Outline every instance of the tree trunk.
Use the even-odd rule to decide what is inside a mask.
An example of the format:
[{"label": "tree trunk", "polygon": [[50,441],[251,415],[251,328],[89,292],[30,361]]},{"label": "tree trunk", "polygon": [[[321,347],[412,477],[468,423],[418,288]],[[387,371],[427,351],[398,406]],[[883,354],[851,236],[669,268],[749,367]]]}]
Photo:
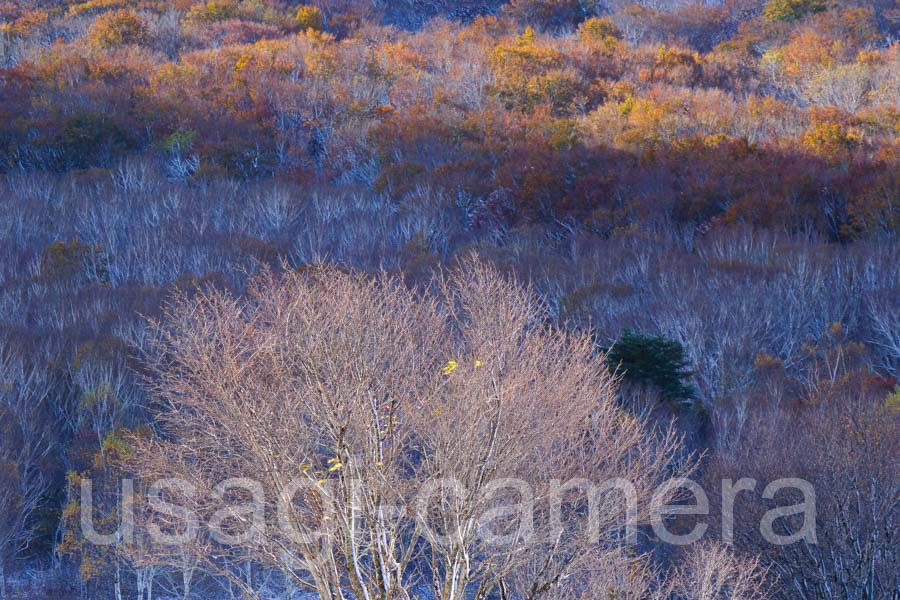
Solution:
[{"label": "tree trunk", "polygon": [[5,574],[5,566],[2,561],[0,558],[0,600],[7,600],[7,594]]},{"label": "tree trunk", "polygon": [[193,569],[182,569],[182,579],[184,591],[183,596],[183,600],[188,600],[190,594],[193,575]]},{"label": "tree trunk", "polygon": [[138,596],[138,600],[152,600],[152,585],[154,576],[153,573],[152,568],[144,567],[139,567],[135,569],[137,582]]},{"label": "tree trunk", "polygon": [[121,572],[118,554],[115,559],[115,579],[114,583],[115,597],[116,600],[123,600],[122,592],[121,579]]}]

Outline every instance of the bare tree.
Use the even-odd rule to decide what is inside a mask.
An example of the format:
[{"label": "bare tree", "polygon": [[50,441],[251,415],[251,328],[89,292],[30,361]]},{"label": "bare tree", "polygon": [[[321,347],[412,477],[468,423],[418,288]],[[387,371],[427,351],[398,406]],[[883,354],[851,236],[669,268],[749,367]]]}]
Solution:
[{"label": "bare tree", "polygon": [[679,596],[691,600],[761,600],[768,597],[766,589],[766,577],[767,569],[761,566],[759,558],[738,556],[725,545],[714,543],[698,543],[687,548],[680,566],[676,569],[673,586]]},{"label": "bare tree", "polygon": [[882,365],[890,374],[896,376],[900,367],[900,312],[897,305],[895,290],[888,290],[879,297],[870,298],[867,306],[871,323],[872,330],[870,343],[875,347],[882,358]]},{"label": "bare tree", "polygon": [[[670,468],[678,441],[671,432],[655,432],[617,407],[614,382],[588,336],[564,333],[545,324],[546,309],[531,292],[477,262],[470,262],[433,284],[431,294],[412,291],[391,275],[370,278],[329,268],[258,278],[244,300],[216,292],[177,302],[161,325],[152,361],[157,378],[153,391],[168,406],[160,418],[164,437],[152,441],[136,439],[136,467],[148,478],[178,475],[197,488],[189,506],[205,519],[221,505],[223,478],[251,477],[259,481],[269,515],[279,511],[287,528],[266,527],[238,510],[230,526],[250,534],[226,547],[204,532],[187,544],[198,569],[229,579],[247,595],[256,594],[246,578],[230,567],[248,559],[284,571],[301,587],[315,591],[323,598],[409,598],[415,585],[428,584],[444,600],[514,593],[531,599],[548,594],[610,552],[621,552],[622,528],[646,516],[655,485]],[[631,482],[635,511],[613,491],[602,494],[578,482],[601,483],[615,477]],[[496,510],[513,505],[534,516],[530,519]],[[178,519],[165,523],[172,531],[179,529]],[[590,512],[589,526],[576,522]],[[557,518],[554,505],[565,505]]]},{"label": "bare tree", "polygon": [[[762,513],[773,505],[748,495],[739,498],[735,508],[735,544],[743,550],[760,555],[778,581],[772,592],[774,597],[811,599],[823,597],[849,599],[892,597],[898,586],[897,517],[900,506],[900,471],[895,460],[900,442],[897,434],[898,414],[879,399],[862,397],[860,380],[849,377],[844,383],[850,391],[831,392],[818,400],[820,406],[808,406],[800,410],[777,408],[757,416],[752,422],[744,439],[744,453],[716,474],[723,477],[750,476],[762,481],[771,481],[780,477],[801,477],[810,483],[815,491],[816,544],[804,539],[792,544],[774,545],[760,538],[759,526]],[[789,535],[800,530],[801,521],[794,515],[778,520],[776,534]],[[786,493],[781,503],[792,500]]]},{"label": "bare tree", "polygon": [[0,599],[6,600],[7,596],[6,581],[6,572],[7,564],[16,549],[23,527],[23,505],[20,491],[18,467],[13,461],[1,461],[0,466]]},{"label": "bare tree", "polygon": [[803,98],[811,102],[827,106],[836,106],[848,112],[855,112],[865,105],[873,87],[873,76],[859,65],[839,65],[829,68],[824,68],[808,81],[802,91]]},{"label": "bare tree", "polygon": [[10,560],[28,545],[33,538],[28,526],[29,519],[41,505],[48,484],[41,468],[52,447],[43,418],[50,386],[40,370],[29,367],[4,348],[0,347],[0,598],[6,598],[5,572]]},{"label": "bare tree", "polygon": [[625,551],[618,553],[608,552],[599,560],[595,561],[584,575],[569,582],[556,595],[561,600],[606,600],[613,598],[624,600],[667,600],[673,587],[658,570],[653,568],[649,557],[643,555],[635,556]]}]

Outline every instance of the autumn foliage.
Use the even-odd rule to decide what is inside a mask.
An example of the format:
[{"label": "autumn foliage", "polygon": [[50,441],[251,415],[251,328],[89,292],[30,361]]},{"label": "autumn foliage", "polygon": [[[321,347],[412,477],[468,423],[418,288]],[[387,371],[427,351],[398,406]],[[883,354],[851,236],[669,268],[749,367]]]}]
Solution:
[{"label": "autumn foliage", "polygon": [[[42,53],[28,45],[51,25],[23,6],[7,10],[3,27],[18,40],[8,47],[0,135],[4,169],[49,170],[109,166],[123,153],[138,153],[169,161],[166,139],[191,132],[190,152],[200,162],[191,175],[254,178],[276,175],[300,181],[363,181],[398,198],[425,185],[481,202],[507,188],[514,198],[505,219],[517,223],[573,218],[590,228],[607,232],[611,198],[634,220],[661,206],[684,223],[778,223],[791,231],[811,227],[837,240],[882,233],[866,215],[896,192],[897,48],[881,44],[879,12],[865,5],[836,7],[822,2],[773,0],[758,14],[716,8],[664,11],[633,6],[602,16],[587,2],[511,3],[499,16],[481,17],[466,23],[438,22],[422,30],[409,32],[353,19],[380,17],[352,3],[342,7],[224,0],[169,5],[147,1],[136,7],[94,0],[69,6],[62,19],[87,21],[85,41],[58,39]],[[846,206],[836,220],[822,216],[825,188]],[[640,184],[648,169],[661,175],[655,187]]]},{"label": "autumn foliage", "polygon": [[[892,0],[508,0],[0,0],[0,576],[19,597],[132,597],[165,580],[166,595],[222,597],[223,581],[250,577],[254,594],[269,583],[257,565],[231,561],[228,573],[203,574],[187,557],[92,551],[77,532],[77,490],[84,479],[96,480],[98,525],[111,527],[119,511],[117,482],[132,446],[159,444],[168,405],[159,399],[186,382],[147,362],[145,352],[159,342],[146,318],[184,325],[174,342],[193,334],[185,311],[164,320],[163,307],[229,306],[229,328],[279,342],[307,369],[300,349],[311,332],[339,346],[325,322],[378,341],[337,357],[324,345],[308,350],[350,378],[358,364],[390,372],[390,361],[372,356],[400,351],[393,374],[442,396],[447,405],[422,413],[403,397],[405,451],[429,436],[469,459],[433,411],[463,423],[467,409],[450,401],[481,388],[494,365],[469,351],[463,322],[439,313],[448,297],[433,273],[475,252],[493,269],[532,283],[541,300],[533,328],[613,351],[613,361],[579,352],[575,366],[622,367],[614,408],[685,432],[686,448],[706,453],[705,474],[804,474],[827,490],[825,544],[782,555],[757,544],[752,523],[738,530],[734,554],[712,546],[672,556],[603,555],[604,567],[555,589],[561,599],[590,598],[590,584],[623,597],[651,598],[656,587],[619,589],[624,581],[651,581],[656,566],[678,575],[675,597],[712,597],[709,573],[755,590],[745,566],[770,566],[782,585],[773,595],[862,598],[888,597],[897,589],[896,516],[896,411],[900,365],[900,13]],[[540,415],[536,397],[514,430],[536,439],[523,448],[548,465],[546,442],[569,443],[576,433],[561,415]],[[293,347],[234,307],[253,296],[271,328],[295,292],[304,298]],[[283,401],[285,365],[270,363],[240,379]],[[549,343],[543,336],[523,359],[531,376],[569,388],[532,354]],[[293,432],[294,449],[319,463],[335,457]],[[481,343],[510,341],[473,308]],[[58,575],[59,590],[20,583],[45,566]],[[204,346],[181,357],[217,369],[218,349]],[[333,414],[308,407],[292,416],[339,428]],[[402,303],[399,320],[378,321],[359,297],[387,311]],[[197,424],[181,421],[167,440],[190,440]],[[581,391],[568,397],[580,419],[593,405]],[[385,331],[402,325],[412,346],[399,348]],[[259,418],[276,429],[284,424],[257,404]],[[363,427],[368,416],[357,405],[352,427]],[[517,386],[528,388],[529,378],[503,370]],[[186,469],[170,444],[162,457]],[[453,359],[455,380],[440,375]],[[154,397],[145,384],[168,384]],[[405,474],[387,462],[393,482]],[[314,277],[325,261],[329,280]],[[437,325],[440,335],[411,326]]]},{"label": "autumn foliage", "polygon": [[90,42],[102,49],[108,49],[123,45],[139,44],[146,41],[148,37],[147,27],[135,12],[128,10],[119,10],[114,12],[104,13],[94,23],[88,35]]}]

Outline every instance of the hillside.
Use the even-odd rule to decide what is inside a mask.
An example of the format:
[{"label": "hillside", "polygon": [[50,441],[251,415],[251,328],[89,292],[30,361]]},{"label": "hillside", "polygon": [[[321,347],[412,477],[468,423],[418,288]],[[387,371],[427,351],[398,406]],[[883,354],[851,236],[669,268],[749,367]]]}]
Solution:
[{"label": "hillside", "polygon": [[[892,0],[510,0],[319,0],[0,0],[0,598],[286,597],[302,590],[352,597],[413,598],[432,583],[426,598],[566,598],[892,598],[900,591],[896,530],[900,491],[900,238],[900,5]],[[411,400],[395,408],[406,437],[394,463],[359,476],[411,510],[410,485],[461,470],[474,490],[486,484],[479,463],[516,478],[529,467],[576,478],[637,472],[624,454],[647,461],[642,483],[690,474],[713,499],[708,536],[722,541],[722,481],[755,478],[760,485],[737,502],[734,544],[675,549],[650,535],[649,514],[641,514],[641,542],[625,552],[615,536],[576,573],[578,546],[527,555],[460,543],[453,552],[408,530],[375,530],[412,554],[389,568],[391,551],[339,537],[355,530],[334,525],[340,548],[327,568],[309,559],[293,567],[277,544],[195,545],[179,554],[152,545],[91,545],[80,521],[85,479],[94,481],[94,519],[107,532],[121,514],[120,481],[175,474],[213,489],[218,474],[299,470],[315,484],[345,475],[358,453],[378,453],[364,434],[343,446],[328,436],[370,426],[381,432],[394,395],[446,403],[426,410]],[[767,482],[801,477],[817,490],[818,544],[771,545],[758,534],[761,516],[777,499],[759,497]],[[484,422],[516,440],[503,460],[472,457],[485,443]],[[472,400],[500,380],[524,398],[493,413]],[[311,398],[334,386],[345,404],[280,404],[292,393]],[[704,569],[720,573],[720,588],[703,591]],[[465,555],[469,571],[435,585]],[[299,370],[322,381],[283,388]],[[560,567],[553,582],[542,581],[541,560]],[[266,425],[240,435],[253,409]],[[359,408],[372,395],[384,394],[386,406]],[[298,448],[275,459],[258,448]],[[567,413],[587,430],[568,429]],[[373,425],[352,410],[375,413]]]}]

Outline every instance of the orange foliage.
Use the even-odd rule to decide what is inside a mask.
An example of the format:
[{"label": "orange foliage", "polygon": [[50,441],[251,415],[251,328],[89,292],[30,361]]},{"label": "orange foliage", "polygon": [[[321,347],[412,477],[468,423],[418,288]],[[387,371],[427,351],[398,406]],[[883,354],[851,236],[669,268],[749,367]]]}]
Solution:
[{"label": "orange foliage", "polygon": [[[40,155],[56,170],[110,160],[107,152],[83,154],[83,147],[161,149],[171,137],[189,135],[202,172],[244,176],[315,171],[317,177],[368,182],[379,190],[403,197],[429,187],[477,198],[502,197],[520,209],[503,213],[540,219],[563,211],[578,214],[606,232],[661,207],[685,221],[713,219],[772,224],[811,218],[826,192],[847,199],[843,218],[855,233],[895,226],[884,200],[895,189],[884,173],[897,167],[897,49],[877,46],[880,13],[870,8],[838,7],[791,21],[768,21],[737,3],[663,11],[632,5],[602,18],[560,2],[548,7],[521,1],[509,11],[460,23],[439,20],[418,31],[402,31],[372,22],[390,15],[359,0],[292,6],[273,0],[144,0],[124,6],[120,0],[80,0],[55,13],[59,19],[92,19],[86,43],[59,41],[1,76],[11,84],[1,106],[0,142],[9,157]],[[53,19],[29,5],[1,5],[4,32],[27,37],[53,25]],[[184,11],[180,21],[162,15],[166,7]],[[618,207],[606,206],[603,194],[621,199]],[[654,172],[655,188],[637,168]],[[867,186],[890,191],[865,194]]]},{"label": "orange foliage", "polygon": [[117,46],[139,44],[146,42],[149,34],[148,29],[144,22],[134,11],[124,9],[103,14],[97,18],[88,34],[88,38],[91,43],[101,49],[109,49]]}]

